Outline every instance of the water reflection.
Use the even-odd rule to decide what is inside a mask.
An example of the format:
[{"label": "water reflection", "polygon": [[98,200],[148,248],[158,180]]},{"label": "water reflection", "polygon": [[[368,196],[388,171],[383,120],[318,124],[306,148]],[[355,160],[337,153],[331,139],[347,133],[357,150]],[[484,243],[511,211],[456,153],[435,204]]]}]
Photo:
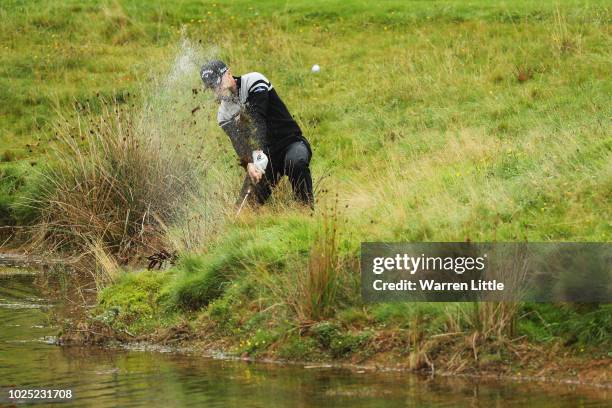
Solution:
[{"label": "water reflection", "polygon": [[48,339],[58,331],[50,322],[48,310],[57,306],[44,299],[34,284],[32,274],[0,273],[0,405],[14,402],[7,399],[7,388],[38,388],[71,389],[75,399],[63,402],[61,406],[98,407],[129,407],[152,406],[177,407],[203,406],[212,407],[311,407],[315,406],[352,407],[473,407],[539,406],[546,407],[606,406],[605,393],[585,394],[566,386],[525,383],[496,383],[479,380],[423,378],[404,373],[360,373],[338,369],[305,369],[299,366],[288,366],[209,359],[198,356],[142,351],[111,350],[100,348],[61,347],[51,344]]}]

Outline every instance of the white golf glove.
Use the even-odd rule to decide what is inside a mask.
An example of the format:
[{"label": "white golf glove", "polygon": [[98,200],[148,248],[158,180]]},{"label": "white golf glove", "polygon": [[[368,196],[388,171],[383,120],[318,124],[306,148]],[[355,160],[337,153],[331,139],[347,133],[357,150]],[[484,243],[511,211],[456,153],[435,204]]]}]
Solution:
[{"label": "white golf glove", "polygon": [[266,154],[261,150],[256,150],[252,152],[253,163],[257,169],[264,173],[268,164],[268,158]]}]

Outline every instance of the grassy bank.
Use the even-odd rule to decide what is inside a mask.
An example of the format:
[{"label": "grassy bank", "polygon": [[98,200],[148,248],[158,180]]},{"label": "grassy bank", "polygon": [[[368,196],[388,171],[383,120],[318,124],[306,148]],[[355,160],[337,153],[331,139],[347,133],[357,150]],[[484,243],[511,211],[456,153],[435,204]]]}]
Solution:
[{"label": "grassy bank", "polygon": [[[400,359],[413,368],[434,366],[459,371],[526,360],[537,350],[551,350],[550,360],[561,354],[609,359],[610,305],[576,308],[570,305],[361,304],[358,289],[358,253],[361,241],[609,241],[612,232],[609,196],[612,189],[610,121],[610,9],[606,2],[387,2],[375,5],[363,2],[296,2],[279,7],[275,2],[178,2],[171,6],[137,1],[101,2],[8,2],[0,6],[2,20],[0,154],[0,218],[5,226],[40,224],[42,206],[23,206],[23,197],[45,198],[36,182],[42,164],[55,167],[53,149],[63,149],[77,118],[98,119],[97,99],[113,100],[119,106],[136,105],[129,114],[146,124],[144,135],[156,134],[176,144],[185,144],[191,161],[206,157],[201,198],[190,203],[180,220],[167,224],[151,217],[165,244],[181,251],[178,266],[156,272],[120,272],[112,264],[114,284],[103,289],[92,321],[129,337],[154,336],[169,330],[205,340],[236,353],[292,359]],[[233,217],[223,210],[239,187],[240,175],[226,137],[215,124],[214,105],[199,89],[195,60],[214,55],[228,61],[235,73],[261,71],[272,81],[314,147],[312,170],[317,183],[317,211],[313,216],[293,205],[285,183],[268,207]],[[102,236],[98,260],[116,257],[113,244]],[[314,63],[321,65],[320,74],[309,73]],[[56,131],[61,117],[70,125]],[[141,116],[151,106],[154,116]]]},{"label": "grassy bank", "polygon": [[[282,217],[282,229],[278,219],[262,225],[260,217],[246,221],[258,225],[247,229],[243,226],[228,231],[223,240],[204,255],[184,255],[177,265],[165,271],[127,272],[99,294],[98,304],[78,333],[68,326],[61,337],[67,343],[103,343],[143,341],[209,352],[218,351],[245,358],[317,363],[330,361],[374,367],[435,371],[439,373],[483,374],[568,380],[609,385],[611,309],[609,305],[478,303],[386,303],[365,305],[360,302],[356,256],[349,250],[340,250],[333,259],[322,260],[320,254],[331,254],[324,246],[333,241],[314,220],[306,224],[297,217]],[[305,244],[311,231],[319,231],[309,245]]]}]

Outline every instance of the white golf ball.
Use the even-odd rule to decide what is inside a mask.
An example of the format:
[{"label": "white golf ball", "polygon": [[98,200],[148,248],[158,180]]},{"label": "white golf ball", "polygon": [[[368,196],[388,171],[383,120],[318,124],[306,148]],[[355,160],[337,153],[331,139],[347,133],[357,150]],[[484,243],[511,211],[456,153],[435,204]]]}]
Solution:
[{"label": "white golf ball", "polygon": [[320,70],[320,66],[317,64],[316,64],[312,66],[311,71],[314,73],[318,73]]}]

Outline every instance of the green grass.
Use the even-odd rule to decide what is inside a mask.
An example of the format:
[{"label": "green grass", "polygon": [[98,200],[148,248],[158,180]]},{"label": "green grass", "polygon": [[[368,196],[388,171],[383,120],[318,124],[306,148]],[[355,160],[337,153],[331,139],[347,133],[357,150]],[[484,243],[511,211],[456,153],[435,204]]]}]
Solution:
[{"label": "green grass", "polygon": [[[131,1],[110,4],[93,2],[4,3],[1,10],[4,22],[0,35],[6,51],[1,54],[2,106],[0,141],[6,158],[28,160],[45,154],[52,145],[54,110],[71,109],[72,102],[92,99],[97,93],[110,96],[136,90],[153,75],[165,70],[183,26],[187,37],[218,47],[218,55],[228,60],[236,73],[258,70],[269,76],[315,147],[314,177],[330,172],[327,188],[339,191],[356,230],[355,243],[364,235],[405,240],[504,240],[606,240],[610,235],[610,211],[605,199],[610,187],[610,105],[608,9],[605,2],[513,3],[467,2],[388,2],[375,7],[365,2],[324,3],[299,2],[279,8],[275,2],[217,4],[185,1],[172,6]],[[308,72],[313,62],[323,66],[317,77]],[[383,221],[390,213],[398,221],[392,228]],[[198,119],[212,121],[212,114]],[[522,72],[529,79],[519,81]]]},{"label": "green grass", "polygon": [[525,318],[519,321],[521,333],[529,336],[531,340],[545,343],[560,340],[567,345],[587,346],[595,344],[610,346],[610,330],[612,323],[611,305],[584,305],[577,307],[570,305],[532,304],[524,306]]},{"label": "green grass", "polygon": [[[129,91],[146,100],[154,82],[170,70],[182,37],[201,45],[205,52],[227,60],[236,74],[259,70],[271,80],[314,148],[312,171],[319,184],[317,213],[313,218],[291,206],[282,192],[270,208],[221,223],[199,225],[196,216],[170,233],[191,253],[149,289],[161,295],[151,298],[130,291],[142,284],[122,280],[101,295],[105,308],[118,306],[127,326],[139,315],[126,312],[127,303],[142,308],[144,316],[195,310],[202,325],[210,324],[236,340],[237,351],[264,352],[271,346],[287,357],[302,358],[323,353],[336,357],[347,356],[355,349],[370,347],[369,330],[406,329],[430,335],[471,329],[469,305],[381,305],[363,308],[348,278],[333,299],[332,339],[322,342],[318,334],[299,336],[309,322],[296,321],[297,300],[308,286],[303,279],[326,207],[336,205],[339,213],[338,261],[343,271],[357,271],[355,262],[361,241],[609,241],[612,236],[610,193],[612,189],[611,149],[610,6],[606,1],[531,2],[447,1],[328,2],[298,1],[281,5],[277,2],[148,2],[134,0],[112,2],[82,1],[10,1],[0,4],[0,107],[0,211],[3,223],[18,223],[16,197],[25,187],[21,169],[37,168],[55,144],[53,124],[59,115],[100,95],[121,99]],[[600,344],[611,329],[606,306],[588,313],[553,305],[521,309],[516,335],[526,335],[533,341],[563,341],[569,344]],[[218,172],[229,175],[231,193],[239,189],[239,171],[232,167],[229,142],[217,125],[210,100],[190,92],[200,83],[195,71],[192,80],[177,84],[179,99],[162,101],[182,111],[164,118],[173,126],[178,122],[190,142],[201,141],[213,152]],[[314,63],[321,65],[320,74],[309,73]],[[192,107],[205,107],[191,115]]]},{"label": "green grass", "polygon": [[26,161],[19,161],[10,164],[0,165],[0,226],[4,227],[0,232],[0,238],[5,237],[9,237],[15,232],[7,227],[19,224],[26,224],[32,220],[35,215],[31,208],[25,205],[23,197],[27,192],[33,189],[37,181],[36,175],[32,173],[31,169],[32,165]]},{"label": "green grass", "polygon": [[119,277],[114,286],[106,288],[99,293],[98,298],[99,299],[97,313],[94,313],[94,320],[98,320],[120,330],[128,329],[135,335],[152,330],[164,324],[169,324],[175,321],[176,313],[169,313],[163,308],[165,295],[162,290],[163,286],[169,279],[168,275],[155,272],[144,271],[137,273],[125,273]]}]

